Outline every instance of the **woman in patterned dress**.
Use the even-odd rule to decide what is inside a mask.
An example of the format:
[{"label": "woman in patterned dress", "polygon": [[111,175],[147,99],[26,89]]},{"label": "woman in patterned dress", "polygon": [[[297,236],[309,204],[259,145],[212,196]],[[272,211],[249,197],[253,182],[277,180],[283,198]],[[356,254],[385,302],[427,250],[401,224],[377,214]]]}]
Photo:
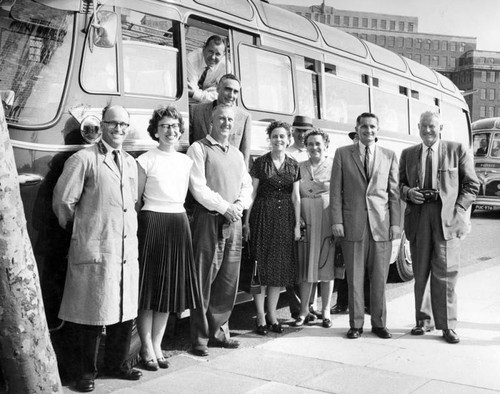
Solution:
[{"label": "woman in patterned dress", "polygon": [[192,246],[191,234],[184,204],[188,188],[192,161],[189,157],[176,151],[176,146],[184,130],[183,117],[174,106],[168,106],[155,110],[149,123],[148,132],[154,140],[159,141],[159,146],[138,157],[139,183],[139,201],[140,209],[138,218],[139,264],[140,269],[139,288],[138,332],[141,339],[141,355],[143,366],[152,371],[169,366],[163,355],[161,344],[170,312],[177,313],[200,306],[200,295],[196,275]]},{"label": "woman in patterned dress", "polygon": [[298,267],[298,280],[300,287],[301,311],[294,326],[301,326],[307,322],[309,313],[309,301],[312,288],[314,283],[321,282],[321,290],[323,327],[327,328],[331,327],[330,312],[330,302],[333,289],[334,271],[334,248],[329,246],[333,239],[331,233],[331,217],[329,199],[330,182],[333,160],[326,156],[329,140],[328,135],[320,130],[313,130],[305,136],[305,145],[309,155],[309,159],[299,164],[301,176],[300,185],[301,209],[301,215],[306,225],[306,257],[303,262],[299,258]]},{"label": "woman in patterned dress", "polygon": [[257,332],[262,335],[267,334],[266,316],[264,302],[267,288],[267,320],[272,331],[282,333],[283,329],[277,319],[276,309],[281,287],[292,285],[296,282],[296,261],[294,251],[296,240],[300,239],[300,203],[299,186],[300,174],[297,162],[285,153],[285,149],[289,145],[291,136],[291,127],[287,122],[275,121],[270,124],[266,130],[271,143],[271,152],[259,157],[254,163],[250,172],[253,183],[252,205],[246,215],[246,236],[250,243],[251,256],[257,261],[262,286],[261,293],[254,296],[257,312]]}]

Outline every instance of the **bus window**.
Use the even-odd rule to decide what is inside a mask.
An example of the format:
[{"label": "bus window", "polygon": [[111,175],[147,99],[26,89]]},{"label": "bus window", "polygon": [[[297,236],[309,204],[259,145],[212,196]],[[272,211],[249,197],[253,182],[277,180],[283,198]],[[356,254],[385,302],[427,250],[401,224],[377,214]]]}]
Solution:
[{"label": "bus window", "polygon": [[468,118],[466,112],[461,108],[443,100],[441,104],[441,117],[443,128],[441,135],[442,139],[456,141],[462,143],[468,148],[470,147],[469,126]]},{"label": "bus window", "polygon": [[323,117],[327,119],[338,123],[344,125],[343,129],[352,129],[355,125],[357,116],[362,113],[369,111],[369,89],[367,84],[363,82],[362,75],[368,72],[368,69],[363,69],[354,63],[343,61],[338,61],[334,63],[335,59],[331,58],[332,62],[324,64],[324,113]]},{"label": "bus window", "polygon": [[318,76],[315,69],[315,64],[313,59],[296,56],[296,67],[298,104],[298,112],[302,115],[317,118],[319,117],[318,104]]},{"label": "bus window", "polygon": [[500,157],[500,133],[496,132],[494,135],[492,143],[491,156],[494,157]]},{"label": "bus window", "polygon": [[177,97],[177,66],[179,62],[178,50],[174,44],[174,35],[176,31],[172,21],[154,16],[128,10],[122,10],[121,20],[122,24],[123,54],[124,92],[132,94],[151,95],[173,98]]},{"label": "bus window", "polygon": [[273,52],[245,45],[239,45],[239,52],[242,87],[242,101],[247,108],[269,112],[288,114],[294,113],[294,104],[291,65],[291,59],[287,56]]},{"label": "bus window", "polygon": [[[199,102],[207,102],[215,100],[217,97],[216,85],[223,75],[229,73],[233,73],[233,69],[231,59],[231,49],[229,43],[229,32],[227,28],[206,21],[192,16],[188,21],[185,37],[187,55],[186,64],[186,72],[188,85],[190,89],[194,89],[194,95],[188,100],[191,104]],[[205,45],[209,38],[215,35],[220,37],[224,42],[226,50],[224,55],[216,66],[212,66],[213,71],[208,74],[203,72],[206,66],[202,52]],[[197,87],[200,83],[202,84],[201,88]]]},{"label": "bus window", "polygon": [[478,157],[482,157],[487,156],[490,139],[490,133],[476,133],[473,137],[473,146],[474,156]]},{"label": "bus window", "polygon": [[31,125],[48,123],[56,117],[61,102],[66,76],[68,71],[73,31],[73,18],[70,13],[47,7],[35,2],[21,0],[14,3],[10,13],[0,8],[0,95],[4,108],[7,121],[23,125]]},{"label": "bus window", "polygon": [[372,91],[373,95],[373,101],[372,112],[376,114],[379,118],[381,131],[409,134],[408,123],[408,92],[406,88],[400,85],[395,81],[384,78],[380,78],[378,87],[373,87]]},{"label": "bus window", "polygon": [[421,114],[427,111],[435,112],[439,112],[439,107],[436,106],[436,99],[431,95],[425,93],[425,92],[417,90],[412,90],[410,100],[410,134],[417,136],[419,135],[418,123],[419,125]]}]

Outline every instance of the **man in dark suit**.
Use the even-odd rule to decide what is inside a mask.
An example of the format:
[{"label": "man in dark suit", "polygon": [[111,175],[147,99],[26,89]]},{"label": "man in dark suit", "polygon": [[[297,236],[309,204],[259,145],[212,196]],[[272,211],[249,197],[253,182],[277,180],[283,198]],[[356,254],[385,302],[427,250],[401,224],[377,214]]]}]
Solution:
[{"label": "man in dark suit", "polygon": [[385,288],[389,269],[392,246],[392,240],[400,237],[400,207],[398,183],[398,170],[397,157],[393,151],[376,145],[375,141],[379,130],[379,121],[377,116],[371,113],[363,113],[356,119],[356,128],[359,138],[359,143],[338,148],[334,158],[330,187],[330,200],[332,211],[332,232],[334,236],[341,237],[349,290],[349,316],[350,328],[346,337],[353,339],[358,338],[363,333],[364,315],[364,277],[368,274],[370,282],[370,304],[372,332],[381,338],[390,338],[391,334],[386,327],[386,311]]},{"label": "man in dark suit", "polygon": [[460,143],[440,140],[441,124],[439,114],[425,111],[420,117],[419,130],[423,143],[403,150],[400,165],[400,185],[401,197],[407,204],[405,215],[405,232],[410,244],[415,282],[415,305],[416,325],[411,331],[411,335],[424,335],[431,313],[423,304],[424,294],[427,281],[430,275],[431,306],[436,328],[443,330],[443,338],[450,343],[459,343],[459,338],[455,331],[457,319],[457,300],[455,290],[460,257],[459,252],[459,241],[470,229],[469,217],[466,211],[475,199],[479,189],[479,183],[475,173],[472,159],[468,153],[467,148]]},{"label": "man in dark suit", "polygon": [[189,121],[190,127],[189,140],[190,144],[205,137],[210,134],[211,128],[211,119],[212,113],[215,107],[220,104],[234,107],[234,120],[233,125],[229,139],[229,143],[240,150],[243,154],[248,169],[249,162],[251,130],[251,117],[249,113],[241,108],[236,106],[236,102],[239,96],[241,85],[237,77],[231,74],[225,74],[220,80],[217,87],[218,99],[212,102],[194,105],[190,107],[190,114]]}]

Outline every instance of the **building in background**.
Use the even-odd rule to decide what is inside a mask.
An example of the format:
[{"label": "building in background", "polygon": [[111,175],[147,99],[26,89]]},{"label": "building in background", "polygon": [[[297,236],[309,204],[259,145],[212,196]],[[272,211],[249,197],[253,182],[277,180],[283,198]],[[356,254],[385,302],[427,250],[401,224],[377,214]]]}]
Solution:
[{"label": "building in background", "polygon": [[462,90],[469,105],[472,121],[491,116],[500,116],[500,52],[481,51],[476,50],[476,37],[443,35],[418,32],[418,17],[355,11],[342,10],[323,4],[306,7],[304,6],[282,5],[279,6],[320,23],[324,23],[338,28],[354,35],[359,38],[383,47],[433,69],[448,77]]}]

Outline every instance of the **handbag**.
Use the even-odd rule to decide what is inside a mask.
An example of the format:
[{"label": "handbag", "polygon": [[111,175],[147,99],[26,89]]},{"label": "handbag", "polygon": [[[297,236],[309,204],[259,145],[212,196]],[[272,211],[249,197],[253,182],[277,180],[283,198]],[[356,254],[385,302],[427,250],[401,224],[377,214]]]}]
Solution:
[{"label": "handbag", "polygon": [[261,282],[258,267],[257,261],[251,257],[250,246],[248,242],[244,242],[242,248],[241,260],[240,273],[239,288],[240,290],[250,294],[261,294]]},{"label": "handbag", "polygon": [[335,247],[334,268],[334,277],[340,279],[344,279],[345,277],[345,264],[343,256],[342,249],[340,241],[336,240],[338,241],[335,241]]}]

